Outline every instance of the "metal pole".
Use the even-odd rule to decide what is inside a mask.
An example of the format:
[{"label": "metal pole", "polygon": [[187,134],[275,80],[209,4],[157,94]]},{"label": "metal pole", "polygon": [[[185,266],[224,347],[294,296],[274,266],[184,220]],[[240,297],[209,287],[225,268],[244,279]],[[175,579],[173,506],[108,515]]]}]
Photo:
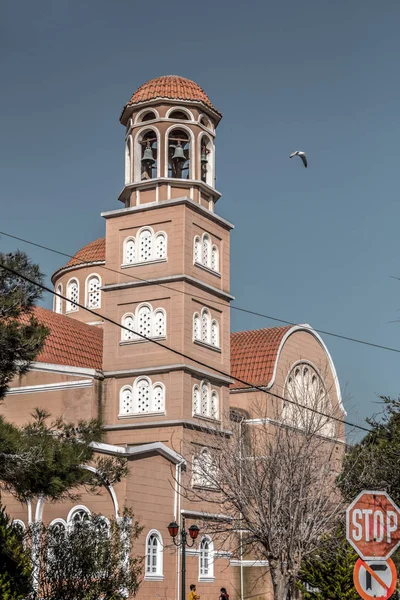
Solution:
[{"label": "metal pole", "polygon": [[185,528],[185,519],[182,515],[181,543],[182,551],[181,577],[181,600],[186,600],[185,583],[186,585],[186,538],[187,534]]}]

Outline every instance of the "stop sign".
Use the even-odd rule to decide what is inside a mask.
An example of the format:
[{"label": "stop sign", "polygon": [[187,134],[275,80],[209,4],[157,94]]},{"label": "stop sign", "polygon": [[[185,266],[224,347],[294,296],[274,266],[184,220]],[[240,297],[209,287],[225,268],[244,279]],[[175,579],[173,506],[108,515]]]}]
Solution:
[{"label": "stop sign", "polygon": [[375,491],[362,491],[346,510],[346,538],[363,560],[381,559],[386,561],[400,543],[400,511],[397,506],[385,492]]}]

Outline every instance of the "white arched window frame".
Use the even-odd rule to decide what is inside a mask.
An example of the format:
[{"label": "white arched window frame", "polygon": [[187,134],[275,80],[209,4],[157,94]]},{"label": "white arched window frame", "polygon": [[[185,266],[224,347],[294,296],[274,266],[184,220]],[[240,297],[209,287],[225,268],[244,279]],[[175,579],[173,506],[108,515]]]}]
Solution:
[{"label": "white arched window frame", "polygon": [[168,178],[168,172],[169,158],[168,154],[169,150],[169,138],[174,129],[180,129],[184,131],[188,134],[189,138],[189,170],[188,179],[195,179],[195,163],[196,157],[194,137],[193,131],[188,127],[184,125],[184,120],[178,124],[175,124],[168,128],[165,134],[165,145],[164,168],[164,177]]},{"label": "white arched window frame", "polygon": [[125,145],[125,184],[130,184],[132,181],[132,164],[133,148],[132,137],[133,136],[129,135],[126,140]]},{"label": "white arched window frame", "polygon": [[12,521],[12,525],[18,530],[21,535],[24,535],[26,531],[26,526],[24,522],[22,520],[18,519],[13,519]]},{"label": "white arched window frame", "polygon": [[196,341],[201,341],[201,320],[199,312],[195,312],[193,316],[193,340]]},{"label": "white arched window frame", "polygon": [[214,582],[214,548],[212,540],[209,536],[203,536],[200,542],[199,549],[199,581],[206,582]]},{"label": "white arched window frame", "polygon": [[61,535],[67,532],[67,522],[63,519],[59,518],[55,518],[49,525],[49,529],[53,532],[52,533],[56,535]]},{"label": "white arched window frame", "polygon": [[138,230],[136,236],[130,236],[123,241],[123,262],[121,266],[125,267],[167,260],[167,247],[168,237],[165,231],[159,231],[155,233],[151,227],[146,226]]},{"label": "white arched window frame", "polygon": [[124,240],[123,247],[123,264],[127,265],[137,263],[136,248],[136,237],[129,237]]},{"label": "white arched window frame", "polygon": [[197,234],[194,239],[194,247],[193,251],[194,259],[194,263],[201,264],[202,251],[201,248],[201,240],[200,238]]},{"label": "white arched window frame", "polygon": [[[62,314],[63,299],[58,296],[54,296],[54,311],[59,314]],[[63,288],[62,283],[58,284],[56,290],[57,294],[63,294]]]},{"label": "white arched window frame", "polygon": [[217,420],[219,419],[219,396],[218,391],[212,388],[210,382],[206,380],[202,380],[199,384],[194,384],[192,392],[192,404],[193,416]]},{"label": "white arched window frame", "polygon": [[[143,303],[138,305],[134,313],[126,313],[121,320],[121,324],[132,331],[121,328],[121,342],[143,342],[147,341],[145,338],[151,339],[156,338],[166,338],[167,326],[167,317],[165,309],[160,308],[153,309],[152,305],[148,303]],[[144,338],[137,334],[141,334],[146,337]]]},{"label": "white arched window frame", "polygon": [[78,522],[82,522],[90,518],[91,514],[90,510],[86,506],[82,505],[77,505],[71,509],[67,517],[67,524],[68,528],[73,528],[74,524]]},{"label": "white arched window frame", "polygon": [[[200,134],[198,137],[197,151],[197,155],[200,161],[198,166],[199,170],[199,179],[203,181],[212,188],[215,184],[215,147],[212,139],[208,135],[204,134]],[[203,174],[201,161],[202,149],[204,146],[206,150],[207,161],[206,165],[207,169],[205,175],[205,181],[202,175]]]},{"label": "white arched window frame", "polygon": [[211,255],[211,269],[216,272],[219,272],[219,254],[218,247],[214,244],[213,246],[212,244]]},{"label": "white arched window frame", "polygon": [[193,115],[192,112],[185,107],[178,106],[174,106],[168,110],[166,114],[166,118],[175,118],[170,116],[173,112],[181,112],[187,115],[189,121],[193,121],[195,120]]},{"label": "white arched window frame", "polygon": [[210,312],[207,308],[203,308],[201,312],[201,340],[203,343],[211,345],[211,316]]},{"label": "white arched window frame", "polygon": [[161,534],[156,530],[152,529],[148,534],[146,538],[146,555],[145,576],[145,580],[152,580],[159,581],[163,580],[163,542]]},{"label": "white arched window frame", "polygon": [[85,285],[85,306],[89,308],[94,309],[101,308],[101,290],[100,290],[102,283],[100,275],[96,273],[92,273],[86,278]]},{"label": "white arched window frame", "polygon": [[220,339],[219,324],[217,319],[213,318],[209,309],[205,307],[199,312],[195,312],[193,316],[193,341],[199,343],[204,344],[213,348],[220,349]]},{"label": "white arched window frame", "polygon": [[135,124],[143,122],[146,123],[149,121],[143,121],[143,118],[147,113],[152,112],[154,115],[154,120],[160,118],[159,115],[158,111],[154,108],[145,108],[140,111],[136,116],[134,122]]},{"label": "white arched window frame", "polygon": [[119,417],[135,416],[149,414],[165,414],[165,385],[161,382],[154,382],[148,377],[137,377],[132,387],[128,385],[121,388],[120,393]]},{"label": "white arched window frame", "polygon": [[220,273],[220,263],[218,246],[214,243],[210,235],[205,232],[201,237],[197,234],[194,238],[193,247],[193,260],[194,264],[199,265],[214,273]]},{"label": "white arched window frame", "polygon": [[132,415],[134,411],[133,408],[133,390],[131,386],[127,385],[122,387],[120,391],[119,410],[119,416],[123,416]]},{"label": "white arched window frame", "polygon": [[79,307],[75,304],[79,302],[79,281],[75,278],[73,278],[68,281],[67,286],[67,296],[68,300],[67,301],[66,312],[75,312],[79,310]]},{"label": "white arched window frame", "polygon": [[160,133],[158,129],[154,126],[150,126],[146,125],[139,129],[136,134],[134,140],[133,149],[134,147],[133,153],[134,159],[133,180],[137,182],[141,181],[142,173],[142,166],[141,162],[142,156],[142,146],[140,142],[145,135],[149,132],[154,133],[157,140],[156,176],[158,179],[161,175],[160,164],[160,148],[161,150],[160,141]]},{"label": "white arched window frame", "polygon": [[202,125],[212,133],[216,132],[215,131],[214,126],[211,120],[208,116],[203,113],[201,113],[198,118],[198,122]]},{"label": "white arched window frame", "polygon": [[203,448],[200,453],[193,457],[192,464],[192,487],[198,487],[212,489],[217,489],[217,470],[212,456],[207,448]]},{"label": "white arched window frame", "polygon": [[211,323],[211,345],[214,347],[219,348],[220,346],[219,331],[219,325],[217,320],[213,319]]},{"label": "white arched window frame", "polygon": [[[333,410],[331,400],[322,378],[318,370],[311,362],[299,361],[293,365],[286,379],[285,386],[285,397],[292,401],[290,402],[283,402],[282,419],[284,422],[294,427],[304,430],[309,430],[326,437],[334,437],[336,432],[335,422],[328,417],[333,414]],[[314,410],[307,410],[306,406]]]}]

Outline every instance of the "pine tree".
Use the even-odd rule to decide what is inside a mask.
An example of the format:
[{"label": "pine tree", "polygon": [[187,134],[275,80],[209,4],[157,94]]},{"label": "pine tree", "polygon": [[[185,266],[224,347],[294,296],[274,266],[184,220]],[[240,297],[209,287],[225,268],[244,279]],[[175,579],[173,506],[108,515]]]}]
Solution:
[{"label": "pine tree", "polygon": [[343,529],[339,529],[323,540],[317,552],[303,560],[298,586],[302,593],[302,599],[307,600],[358,600],[359,596],[356,591],[353,584],[353,572],[355,563],[358,557],[354,550],[347,542]]},{"label": "pine tree", "polygon": [[43,283],[43,277],[37,265],[32,264],[25,253],[18,251],[12,254],[6,254],[0,253],[0,400],[4,398],[7,391],[9,382],[17,375],[21,375],[25,373],[44,345],[48,330],[33,317],[32,310],[37,301],[41,298],[42,292],[39,287],[27,282],[2,268],[2,264],[22,274],[39,283]]},{"label": "pine tree", "polygon": [[21,534],[12,524],[3,507],[0,506],[0,598],[3,600],[24,600],[30,591],[31,587],[31,564],[29,554],[25,551]]}]

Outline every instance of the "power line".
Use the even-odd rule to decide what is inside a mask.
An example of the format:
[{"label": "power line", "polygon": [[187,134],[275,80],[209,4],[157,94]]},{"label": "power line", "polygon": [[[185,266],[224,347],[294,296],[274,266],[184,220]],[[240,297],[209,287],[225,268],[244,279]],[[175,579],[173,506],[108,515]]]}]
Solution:
[{"label": "power line", "polygon": [[[343,419],[330,415],[318,410],[299,403],[274,393],[266,390],[262,387],[252,384],[245,380],[237,377],[192,357],[180,351],[165,345],[159,341],[148,337],[125,326],[102,314],[82,305],[76,301],[73,304],[94,315],[101,318],[110,323],[122,329],[139,336],[139,337],[171,352],[181,357],[189,360],[201,366],[211,370],[223,376],[234,380],[253,390],[259,391],[267,395],[272,396],[291,404],[340,423],[368,432],[372,430],[359,425],[351,423]],[[0,263],[0,267],[12,274],[62,299],[68,302],[68,298],[46,286],[33,280],[9,267]]]},{"label": "power line", "polygon": [[[317,328],[311,328],[317,333],[352,342],[396,353],[400,353],[400,348],[397,348],[375,343]],[[294,326],[298,325],[298,323],[275,317],[262,313],[234,305],[230,303],[230,308],[239,312],[255,316],[286,325]],[[128,277],[146,283],[150,283],[171,291],[209,302],[209,298],[198,296],[185,291],[177,289],[162,283],[159,283],[135,276],[128,273],[123,273]],[[73,259],[75,256],[23,238],[1,231],[0,234],[48,251]],[[122,272],[102,265],[102,269],[119,274]],[[225,303],[213,299],[213,304],[220,305],[226,307]],[[75,266],[78,268],[79,264]]]}]

